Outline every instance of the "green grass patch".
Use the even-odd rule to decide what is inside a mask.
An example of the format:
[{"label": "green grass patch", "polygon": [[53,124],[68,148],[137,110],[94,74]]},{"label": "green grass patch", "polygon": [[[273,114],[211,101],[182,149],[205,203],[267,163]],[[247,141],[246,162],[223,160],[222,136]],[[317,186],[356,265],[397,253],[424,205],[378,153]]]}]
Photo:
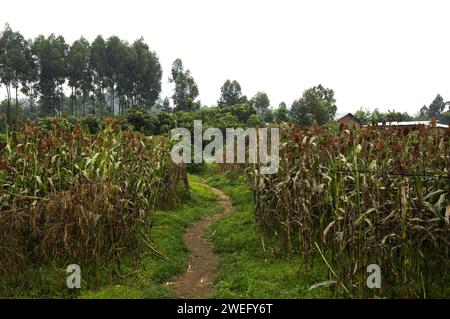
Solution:
[{"label": "green grass patch", "polygon": [[244,177],[229,179],[226,173],[208,177],[208,184],[221,189],[230,196],[236,209],[235,213],[216,222],[208,228],[207,233],[213,244],[214,250],[220,257],[220,263],[218,271],[217,288],[212,297],[219,298],[327,298],[331,297],[330,289],[323,287],[312,290],[308,289],[313,285],[328,279],[326,267],[320,261],[314,262],[313,267],[306,266],[298,256],[288,256],[278,248],[279,244],[275,238],[265,242],[265,252],[262,248],[261,235],[256,229],[253,214],[253,197],[251,189],[245,182]]}]

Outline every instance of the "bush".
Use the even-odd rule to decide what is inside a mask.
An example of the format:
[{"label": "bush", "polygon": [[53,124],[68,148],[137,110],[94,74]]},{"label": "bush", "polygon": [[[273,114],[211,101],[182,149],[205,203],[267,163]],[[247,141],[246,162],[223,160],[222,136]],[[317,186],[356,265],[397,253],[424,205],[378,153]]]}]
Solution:
[{"label": "bush", "polygon": [[219,128],[225,132],[225,129],[229,127],[235,128],[240,127],[251,127],[260,126],[263,122],[261,118],[256,115],[256,111],[251,107],[245,104],[241,104],[224,108],[211,107],[213,108],[204,108],[197,111],[190,112],[186,111],[172,112],[157,112],[141,108],[135,108],[127,110],[125,117],[125,122],[133,126],[134,130],[144,133],[146,135],[154,135],[169,134],[173,128],[186,128],[192,131],[195,120],[201,120],[204,128],[215,127]]},{"label": "bush", "polygon": [[82,128],[86,129],[88,133],[92,134],[96,134],[100,131],[102,127],[102,123],[99,119],[95,117],[90,115],[91,116],[86,116],[81,118],[78,123]]},{"label": "bush", "polygon": [[83,129],[90,134],[95,134],[99,132],[102,128],[102,124],[101,120],[90,115],[89,116],[81,117],[70,116],[68,117],[65,116],[56,118],[57,117],[49,117],[41,118],[37,123],[38,126],[46,130],[51,130],[57,128],[62,129],[66,132],[72,131],[75,125]]},{"label": "bush", "polygon": [[155,112],[151,112],[141,108],[134,108],[126,111],[125,118],[126,122],[131,125],[135,130],[140,132],[146,135],[159,135],[159,131],[160,125],[158,117]]}]

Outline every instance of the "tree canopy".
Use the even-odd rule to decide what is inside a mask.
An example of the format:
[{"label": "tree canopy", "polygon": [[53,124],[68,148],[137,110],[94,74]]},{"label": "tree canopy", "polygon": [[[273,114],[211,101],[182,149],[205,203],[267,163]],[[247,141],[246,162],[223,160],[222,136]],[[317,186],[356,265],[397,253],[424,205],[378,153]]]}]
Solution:
[{"label": "tree canopy", "polygon": [[227,79],[221,88],[221,95],[217,103],[219,107],[227,107],[247,102],[247,98],[242,93],[240,84],[235,80],[231,81]]},{"label": "tree canopy", "polygon": [[427,106],[423,106],[420,111],[420,115],[421,119],[427,120],[433,118],[435,118],[439,122],[445,124],[450,124],[450,101],[445,102],[444,98],[440,95],[439,93],[427,108]]},{"label": "tree canopy", "polygon": [[[36,119],[40,117],[67,114],[76,116],[93,115],[101,118],[106,115],[123,115],[130,109],[142,109],[163,112],[204,110],[199,100],[199,88],[189,69],[185,69],[181,59],[177,59],[173,62],[169,80],[174,86],[173,95],[164,98],[160,97],[161,89],[162,69],[157,55],[141,37],[130,44],[114,35],[104,39],[100,34],[91,42],[82,37],[68,44],[62,35],[38,35],[35,39],[27,39],[7,24],[0,33],[0,87],[6,89],[6,99],[0,103],[0,111],[5,114],[7,123],[12,128],[19,119]],[[239,81],[227,79],[222,86],[217,104],[219,109],[232,108],[236,114],[226,115],[230,119],[237,117],[239,122],[242,115],[254,123],[293,122],[300,126],[305,127],[315,123],[322,125],[332,121],[337,109],[333,90],[320,85],[315,86],[304,91],[301,97],[293,102],[289,111],[285,102],[280,103],[278,108],[272,108],[267,93],[259,91],[249,101],[243,93]],[[360,109],[354,114],[364,123],[434,119],[447,125],[450,121],[450,103],[438,94],[428,106],[424,105],[415,118],[404,112],[390,111],[381,113],[379,109],[371,111]],[[255,113],[247,115],[249,107]]]},{"label": "tree canopy", "polygon": [[[41,116],[55,115],[64,112],[81,115],[98,113],[102,116],[106,106],[109,114],[123,113],[124,109],[136,105],[151,109],[160,95],[161,87],[162,69],[157,56],[141,38],[130,44],[113,35],[105,41],[100,35],[91,43],[82,37],[71,44],[67,43],[63,37],[52,34],[48,36],[40,35],[33,40],[27,40],[18,32],[14,32],[7,23],[0,35],[0,82],[7,90],[6,117],[9,124],[18,116],[19,108],[18,95],[19,91],[27,96],[31,108],[35,108],[35,101],[39,101],[39,112]],[[12,113],[12,101],[15,92],[16,112]],[[66,92],[69,88],[70,103],[66,103]],[[116,100],[119,104],[116,111]]]},{"label": "tree canopy", "polygon": [[173,63],[171,73],[171,78],[168,80],[174,84],[174,92],[172,98],[176,111],[192,111],[200,108],[200,102],[195,100],[199,94],[199,90],[197,85],[194,79],[191,75],[190,70],[185,70],[181,59],[176,59]]},{"label": "tree canopy", "polygon": [[264,92],[258,92],[251,100],[251,104],[259,114],[264,114],[268,112],[270,105],[270,101],[267,94]]},{"label": "tree canopy", "polygon": [[334,117],[337,109],[334,97],[334,90],[326,88],[321,85],[318,85],[305,91],[300,99],[294,101],[290,111],[290,116],[293,122],[300,126],[305,127],[309,126],[315,122],[319,125],[325,124],[331,121]]},{"label": "tree canopy", "polygon": [[277,122],[287,122],[289,118],[288,117],[288,111],[287,106],[285,102],[281,102],[276,110],[275,109],[274,116],[274,120]]}]

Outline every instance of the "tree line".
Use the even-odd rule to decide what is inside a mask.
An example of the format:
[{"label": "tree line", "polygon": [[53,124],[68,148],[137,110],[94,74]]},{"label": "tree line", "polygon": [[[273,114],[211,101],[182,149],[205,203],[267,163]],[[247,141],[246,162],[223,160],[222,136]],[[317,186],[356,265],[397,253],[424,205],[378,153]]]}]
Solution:
[{"label": "tree line", "polygon": [[[84,115],[88,114],[101,115],[105,113],[114,114],[117,100],[120,114],[129,105],[153,106],[161,91],[162,68],[155,52],[151,51],[142,38],[130,44],[116,36],[105,39],[100,35],[91,43],[82,37],[71,44],[67,43],[63,37],[52,34],[48,36],[40,35],[33,40],[24,38],[21,33],[13,31],[7,23],[0,35],[0,82],[7,89],[5,111],[9,125],[19,115],[19,92],[26,96],[30,112],[37,111],[38,116],[50,116],[60,114],[64,111],[72,115]],[[70,92],[68,98],[65,92],[68,88]],[[63,107],[68,104],[67,109]]]},{"label": "tree line", "polygon": [[438,94],[429,106],[424,105],[420,110],[419,113],[413,116],[405,112],[398,112],[394,110],[389,110],[386,112],[380,112],[378,108],[371,112],[371,111],[360,108],[354,115],[361,120],[361,122],[365,124],[372,123],[393,122],[400,121],[426,121],[435,118],[439,123],[446,124],[450,124],[450,101],[446,102],[442,96]]},{"label": "tree line", "polygon": [[[173,63],[169,80],[173,85],[173,95],[160,100],[162,69],[157,54],[149,48],[142,37],[131,44],[114,35],[106,39],[99,35],[91,43],[82,37],[69,45],[63,37],[52,34],[47,36],[40,35],[34,39],[26,39],[19,32],[13,31],[7,23],[0,35],[0,83],[6,90],[6,99],[0,103],[0,111],[4,113],[8,124],[12,125],[16,119],[34,119],[42,117],[66,114],[79,116],[92,115],[99,118],[118,114],[123,115],[126,110],[137,107],[141,109],[165,111],[196,111],[204,107],[198,99],[199,88],[189,69],[185,68],[181,59],[176,59]],[[272,107],[267,93],[260,91],[250,98],[243,94],[240,83],[235,80],[226,80],[222,86],[216,106],[221,109],[239,105],[246,105],[253,108],[261,122],[293,122],[304,128],[314,123],[321,125],[334,120],[337,108],[333,90],[320,85],[305,90],[300,98],[294,101],[289,109],[286,103],[282,102],[276,107]],[[414,117],[406,113],[391,111],[383,113],[376,109],[372,112],[361,109],[354,114],[364,122],[403,121],[417,119],[427,120],[433,117],[442,123],[450,123],[450,102],[446,102],[439,94],[430,105],[422,107],[419,114]],[[19,93],[27,97],[20,102]]]}]

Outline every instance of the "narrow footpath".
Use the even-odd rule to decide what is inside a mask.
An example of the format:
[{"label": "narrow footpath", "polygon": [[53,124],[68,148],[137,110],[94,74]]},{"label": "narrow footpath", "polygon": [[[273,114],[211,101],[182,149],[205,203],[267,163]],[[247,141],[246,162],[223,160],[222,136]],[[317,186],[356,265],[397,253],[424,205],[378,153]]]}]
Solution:
[{"label": "narrow footpath", "polygon": [[184,240],[189,251],[189,263],[186,272],[177,277],[173,283],[172,298],[191,299],[207,298],[214,288],[215,272],[218,262],[218,258],[213,252],[211,243],[204,237],[204,232],[206,228],[216,221],[227,215],[231,214],[234,210],[229,197],[225,193],[218,189],[210,187],[218,197],[223,207],[223,212],[215,214],[199,221],[194,224],[188,229],[184,235]]}]

